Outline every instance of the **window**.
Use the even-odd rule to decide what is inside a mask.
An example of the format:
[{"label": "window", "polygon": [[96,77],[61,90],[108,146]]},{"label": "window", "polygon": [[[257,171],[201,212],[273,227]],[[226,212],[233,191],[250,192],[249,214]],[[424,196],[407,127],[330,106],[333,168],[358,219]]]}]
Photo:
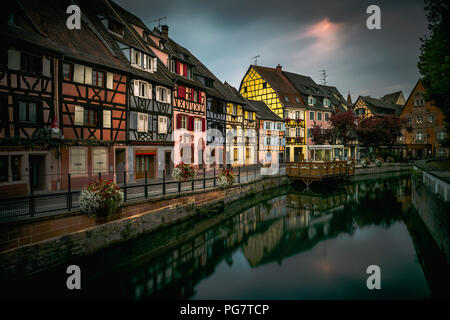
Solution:
[{"label": "window", "polygon": [[234,161],[237,161],[238,159],[238,149],[236,148],[234,148]]},{"label": "window", "polygon": [[170,66],[171,70],[169,71],[174,72],[176,71],[176,64],[175,60],[170,60]]},{"label": "window", "polygon": [[188,120],[187,116],[181,116],[181,128],[187,130],[187,124]]},{"label": "window", "polygon": [[296,111],[295,114],[295,118],[298,119],[302,119],[301,112],[300,111]]},{"label": "window", "polygon": [[439,149],[438,152],[438,156],[441,157],[446,157],[446,150],[444,149]]},{"label": "window", "polygon": [[202,131],[202,120],[198,118],[195,118],[194,121],[194,130],[197,131]]},{"label": "window", "polygon": [[289,135],[290,137],[294,137],[296,136],[296,132],[295,128],[289,128]]},{"label": "window", "polygon": [[97,127],[99,123],[99,111],[95,109],[88,108],[84,108],[84,119],[83,123],[86,127],[87,126]]},{"label": "window", "polygon": [[11,158],[11,170],[12,180],[15,181],[21,180],[21,160],[22,156],[18,155],[12,155]]},{"label": "window", "polygon": [[235,117],[237,114],[237,106],[236,105],[232,105],[232,113]]},{"label": "window", "polygon": [[198,102],[198,91],[196,90],[194,90],[194,95],[193,99],[194,97],[194,102]]},{"label": "window", "polygon": [[104,87],[104,72],[103,72],[96,70],[92,70],[92,85],[100,87]]},{"label": "window", "polygon": [[266,130],[270,130],[271,128],[271,122],[266,121],[265,124],[265,128]]},{"label": "window", "polygon": [[38,107],[36,102],[28,101],[19,101],[19,121],[22,122],[30,122],[35,123],[39,122],[38,111]]},{"label": "window", "polygon": [[314,98],[311,96],[309,96],[308,99],[308,105],[313,106],[314,104]]},{"label": "window", "polygon": [[420,115],[418,115],[416,119],[416,123],[418,124],[422,124],[423,122],[423,117]]},{"label": "window", "polygon": [[63,79],[68,81],[72,81],[73,77],[73,65],[68,63],[63,63]]},{"label": "window", "polygon": [[42,74],[42,57],[40,56],[30,54],[22,52],[21,51],[20,58],[20,70],[24,72],[35,74]]},{"label": "window", "polygon": [[295,128],[296,130],[296,137],[302,137],[302,132],[300,127]]},{"label": "window", "polygon": [[282,129],[282,124],[280,123],[278,123],[276,124],[277,130],[281,131]]},{"label": "window", "polygon": [[7,156],[0,156],[0,182],[8,182],[9,178],[9,174],[8,170],[9,166],[9,157]]},{"label": "window", "polygon": [[103,110],[103,127],[106,128],[111,128],[111,110]]},{"label": "window", "polygon": [[141,65],[141,52],[137,51],[134,51],[134,63],[137,65]]},{"label": "window", "polygon": [[267,84],[265,81],[263,84],[263,89],[266,89],[267,88]]},{"label": "window", "polygon": [[434,116],[433,115],[429,115],[428,117],[428,121],[429,123],[433,123],[434,119]]},{"label": "window", "polygon": [[287,96],[284,96],[285,101],[288,102],[289,102],[289,100]]},{"label": "window", "polygon": [[169,93],[167,89],[162,87],[158,87],[159,99],[160,102],[169,103]]},{"label": "window", "polygon": [[93,151],[92,160],[92,164],[93,172],[107,172],[107,149],[103,148],[94,148]]},{"label": "window", "polygon": [[115,20],[110,18],[109,20],[108,18],[108,29],[113,32],[119,35],[123,35],[124,30],[124,26],[122,24]]},{"label": "window", "polygon": [[329,113],[325,113],[324,115],[325,119],[325,121],[329,121]]},{"label": "window", "polygon": [[365,109],[363,108],[358,108],[357,110],[356,108],[356,113],[359,115],[364,115],[365,113]]},{"label": "window", "polygon": [[412,120],[411,117],[408,117],[407,120],[408,125],[411,125],[412,124]]},{"label": "window", "polygon": [[245,93],[247,92],[247,87],[245,87],[243,88]]},{"label": "window", "polygon": [[416,141],[422,141],[424,140],[424,136],[422,132],[421,133],[420,131],[416,133]]},{"label": "window", "polygon": [[314,120],[314,113],[312,110],[310,113],[310,120]]},{"label": "window", "polygon": [[415,96],[414,102],[414,106],[423,106],[425,105],[424,100],[425,99],[421,96],[417,96],[416,98]]},{"label": "window", "polygon": [[271,145],[271,137],[266,137],[266,145],[269,146]]},{"label": "window", "polygon": [[317,120],[320,121],[322,120],[322,114],[323,113],[319,112],[317,114]]},{"label": "window", "polygon": [[167,134],[168,120],[169,119],[165,116],[158,116],[158,133],[163,134]]},{"label": "window", "polygon": [[446,135],[445,132],[446,131],[440,130],[438,133],[438,140],[444,140]]},{"label": "window", "polygon": [[326,98],[324,98],[323,103],[324,108],[325,107],[329,107],[330,105],[330,100]]},{"label": "window", "polygon": [[298,97],[295,98],[295,99],[297,103],[300,103],[300,101]]},{"label": "window", "polygon": [[70,148],[70,152],[71,172],[73,174],[79,174],[86,173],[86,148]]},{"label": "window", "polygon": [[140,113],[138,113],[138,120],[137,131],[140,132],[148,132],[148,114]]}]

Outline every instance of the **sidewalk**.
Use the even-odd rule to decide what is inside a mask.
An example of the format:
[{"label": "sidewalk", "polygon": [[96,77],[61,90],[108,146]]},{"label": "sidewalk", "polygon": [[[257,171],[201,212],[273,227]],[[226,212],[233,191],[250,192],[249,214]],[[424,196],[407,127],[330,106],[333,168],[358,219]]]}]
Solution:
[{"label": "sidewalk", "polygon": [[[30,196],[14,199],[0,200],[0,223],[38,219],[55,216],[78,210],[79,206],[79,190],[74,190],[69,196],[68,192],[54,192],[33,196],[33,204]],[[146,187],[143,180],[138,182],[127,184],[125,189],[123,184],[120,185],[125,197],[126,202],[144,199],[150,199],[164,194],[164,187],[166,195],[179,193],[178,184],[171,176],[166,179],[164,186],[162,178],[154,179],[148,179]],[[205,174],[205,182],[203,179],[203,170],[198,171],[193,187],[190,180],[181,183],[180,191],[183,192],[213,187],[217,181],[214,181],[214,169],[208,169]],[[238,177],[239,168],[233,168],[236,178],[236,183],[240,182],[244,183],[260,178],[260,165],[254,165],[252,166],[240,167],[240,177]],[[31,216],[31,204],[35,213]],[[216,180],[220,170],[216,169]]]}]

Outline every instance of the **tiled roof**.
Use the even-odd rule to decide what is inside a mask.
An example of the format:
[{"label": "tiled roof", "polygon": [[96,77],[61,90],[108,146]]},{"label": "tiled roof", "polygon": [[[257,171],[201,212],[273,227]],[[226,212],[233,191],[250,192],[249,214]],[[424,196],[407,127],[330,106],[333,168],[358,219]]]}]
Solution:
[{"label": "tiled roof", "polygon": [[226,82],[223,84],[228,92],[229,100],[236,103],[243,105],[244,105],[247,103],[245,99],[242,96],[237,89]]},{"label": "tiled roof", "polygon": [[402,93],[403,92],[399,91],[397,92],[396,92],[384,95],[381,99],[382,100],[388,103],[395,104]]},{"label": "tiled roof", "polygon": [[299,95],[296,89],[284,75],[278,69],[266,67],[251,65],[250,68],[252,68],[256,71],[262,76],[265,81],[267,81],[272,88],[277,91],[280,101],[284,106],[289,107],[297,107],[304,106],[302,99]]},{"label": "tiled roof", "polygon": [[378,108],[389,109],[387,110],[392,110],[394,111],[394,115],[398,115],[398,112],[399,114],[401,108],[385,102],[380,99],[373,98],[369,96],[360,96],[355,103],[355,106],[358,99],[362,99],[366,104],[372,111],[373,113],[378,114],[384,114],[384,112],[380,112],[379,113]]},{"label": "tiled roof", "polygon": [[279,121],[283,121],[285,120],[281,118],[270,109],[263,101],[259,101],[251,100],[246,99],[248,105],[250,105],[254,107],[256,111],[256,113],[261,119],[266,120]]}]

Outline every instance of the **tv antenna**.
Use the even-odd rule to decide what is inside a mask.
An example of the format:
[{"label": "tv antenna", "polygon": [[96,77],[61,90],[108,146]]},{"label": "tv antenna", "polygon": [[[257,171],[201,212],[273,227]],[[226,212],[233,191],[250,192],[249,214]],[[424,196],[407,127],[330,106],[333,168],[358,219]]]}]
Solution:
[{"label": "tv antenna", "polygon": [[253,57],[250,59],[254,59],[254,65],[257,65],[257,60],[260,56],[261,55],[257,55]]},{"label": "tv antenna", "polygon": [[326,76],[327,78],[326,72],[327,71],[323,69],[323,70],[318,71],[320,72],[321,79],[320,77],[321,82],[322,80],[323,85],[326,85],[327,81],[326,83]]},{"label": "tv antenna", "polygon": [[160,31],[161,24],[161,20],[167,19],[167,16],[163,16],[165,17],[162,17],[155,19],[151,21],[150,22],[150,23],[157,22],[158,22],[158,25],[157,27]]}]

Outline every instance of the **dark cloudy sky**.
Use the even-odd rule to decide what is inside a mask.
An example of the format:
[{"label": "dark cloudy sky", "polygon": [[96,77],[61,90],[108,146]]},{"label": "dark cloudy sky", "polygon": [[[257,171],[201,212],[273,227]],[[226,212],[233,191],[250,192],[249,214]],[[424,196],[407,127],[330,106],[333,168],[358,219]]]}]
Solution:
[{"label": "dark cloudy sky", "polygon": [[[169,25],[169,36],[196,55],[220,80],[229,82],[237,88],[251,61],[251,57],[260,54],[258,64],[271,67],[281,64],[284,70],[310,76],[318,83],[320,78],[319,70],[326,69],[328,84],[336,86],[344,96],[351,91],[353,102],[358,95],[369,95],[379,97],[387,93],[402,90],[406,99],[419,76],[417,65],[420,46],[419,38],[427,34],[427,24],[423,0],[393,0],[389,1],[373,0],[306,1],[268,0],[247,1],[241,0],[160,0],[156,1],[134,0],[114,0],[126,9],[136,14],[152,29],[157,23],[151,21],[159,17],[168,16],[162,23]],[[377,4],[381,10],[381,30],[368,30],[366,26],[367,15],[366,10],[370,4]]]}]

